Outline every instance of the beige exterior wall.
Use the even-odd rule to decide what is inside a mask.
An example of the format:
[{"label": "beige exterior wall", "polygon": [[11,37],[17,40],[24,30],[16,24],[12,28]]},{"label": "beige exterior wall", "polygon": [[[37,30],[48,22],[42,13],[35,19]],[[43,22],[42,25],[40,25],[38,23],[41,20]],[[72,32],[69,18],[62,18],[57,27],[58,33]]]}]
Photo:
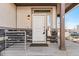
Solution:
[{"label": "beige exterior wall", "polygon": [[2,27],[6,27],[15,28],[16,26],[16,8],[15,4],[7,3],[0,3],[0,26]]},{"label": "beige exterior wall", "polygon": [[52,26],[55,30],[57,27],[57,17],[56,6],[53,6],[52,9]]},{"label": "beige exterior wall", "polygon": [[[52,27],[55,28],[56,28],[56,7],[54,6],[18,6],[17,9],[17,28],[26,28],[27,29],[32,28],[32,13],[31,8],[52,8],[52,24],[53,22]],[[29,18],[26,16],[30,15],[30,17]],[[29,19],[29,20],[28,21],[28,19]]]},{"label": "beige exterior wall", "polygon": [[[28,29],[32,28],[32,13],[31,8],[52,8],[52,27],[55,28],[56,26],[56,7],[54,6],[38,6],[40,7],[36,6],[17,6],[17,8],[14,4],[8,3],[3,3],[1,4],[0,2],[0,26],[2,27],[6,27],[17,28],[15,27],[20,28]],[[30,15],[30,17],[27,16]]]},{"label": "beige exterior wall", "polygon": [[[17,28],[19,28],[30,29],[31,27],[31,8],[29,7],[17,7]],[[30,17],[27,16],[30,15]]]}]

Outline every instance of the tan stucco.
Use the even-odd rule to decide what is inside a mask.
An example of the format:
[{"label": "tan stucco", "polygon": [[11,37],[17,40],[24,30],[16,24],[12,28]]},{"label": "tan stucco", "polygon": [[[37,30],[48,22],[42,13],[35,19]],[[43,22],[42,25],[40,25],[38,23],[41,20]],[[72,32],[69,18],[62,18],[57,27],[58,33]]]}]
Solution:
[{"label": "tan stucco", "polygon": [[53,23],[51,24],[54,26],[52,26],[55,30],[57,26],[57,17],[56,6],[53,6],[52,9],[52,19]]},{"label": "tan stucco", "polygon": [[[27,28],[25,29],[31,28],[31,8],[29,7],[17,7],[17,28]],[[30,17],[27,16],[30,15]]]},{"label": "tan stucco", "polygon": [[[24,28],[28,29],[32,28],[32,9],[37,8],[42,8],[40,9],[44,8],[48,8],[48,9],[52,8],[52,13],[51,11],[52,17],[52,21],[53,25],[52,23],[52,28],[56,28],[56,14],[57,16],[56,11],[56,6],[17,6],[17,28]],[[29,18],[26,16],[30,15],[30,17]],[[28,21],[28,19],[29,19],[29,20]]]},{"label": "tan stucco", "polygon": [[15,4],[7,3],[0,3],[0,26],[3,27],[8,27],[15,28],[16,26],[16,8]]}]

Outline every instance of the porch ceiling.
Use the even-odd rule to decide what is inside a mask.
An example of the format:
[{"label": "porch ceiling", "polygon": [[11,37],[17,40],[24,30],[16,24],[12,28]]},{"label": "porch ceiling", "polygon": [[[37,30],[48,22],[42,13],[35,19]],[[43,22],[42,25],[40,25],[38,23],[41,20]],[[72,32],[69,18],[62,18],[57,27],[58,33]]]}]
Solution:
[{"label": "porch ceiling", "polygon": [[66,7],[65,10],[66,8],[65,12],[67,12],[77,5],[79,4],[79,3],[68,3],[67,5],[66,3]]},{"label": "porch ceiling", "polygon": [[15,3],[17,7],[18,6],[56,6],[58,4],[54,3]]},{"label": "porch ceiling", "polygon": [[[60,13],[60,3],[15,3],[16,6],[57,6],[57,14],[59,17]],[[66,3],[65,8],[65,12],[67,12],[77,5],[79,3]]]}]

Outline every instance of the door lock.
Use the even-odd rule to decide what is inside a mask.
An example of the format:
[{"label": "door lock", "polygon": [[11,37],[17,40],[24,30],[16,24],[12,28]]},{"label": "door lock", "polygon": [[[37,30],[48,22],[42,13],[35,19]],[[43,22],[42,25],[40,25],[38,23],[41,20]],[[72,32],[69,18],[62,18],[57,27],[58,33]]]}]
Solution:
[{"label": "door lock", "polygon": [[42,33],[45,34],[45,32]]}]

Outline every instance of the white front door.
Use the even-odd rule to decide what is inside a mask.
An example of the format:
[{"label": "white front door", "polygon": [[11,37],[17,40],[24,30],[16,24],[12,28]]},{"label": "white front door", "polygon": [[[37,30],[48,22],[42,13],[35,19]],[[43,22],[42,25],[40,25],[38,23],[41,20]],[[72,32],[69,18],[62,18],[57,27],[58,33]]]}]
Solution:
[{"label": "white front door", "polygon": [[32,17],[32,34],[33,32],[32,37],[32,43],[38,43],[36,44],[42,43],[46,43],[46,14],[33,14]]}]

